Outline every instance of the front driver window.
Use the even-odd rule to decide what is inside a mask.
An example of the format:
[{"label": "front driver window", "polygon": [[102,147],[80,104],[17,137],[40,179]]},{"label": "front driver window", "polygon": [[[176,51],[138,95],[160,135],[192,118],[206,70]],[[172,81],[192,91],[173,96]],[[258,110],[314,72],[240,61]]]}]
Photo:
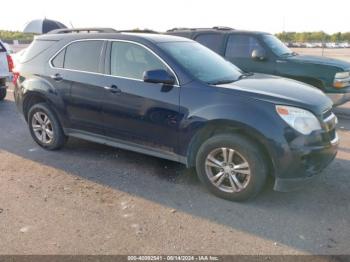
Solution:
[{"label": "front driver window", "polygon": [[139,45],[133,43],[125,42],[112,42],[111,59],[111,75],[141,80],[143,79],[143,73],[146,71],[160,69],[167,70],[167,68],[155,55],[145,48]]},{"label": "front driver window", "polygon": [[228,40],[227,46],[226,48],[225,57],[229,59],[232,58],[250,58],[253,51],[253,50],[257,49],[262,51],[264,50],[256,38],[248,35],[231,35]]}]

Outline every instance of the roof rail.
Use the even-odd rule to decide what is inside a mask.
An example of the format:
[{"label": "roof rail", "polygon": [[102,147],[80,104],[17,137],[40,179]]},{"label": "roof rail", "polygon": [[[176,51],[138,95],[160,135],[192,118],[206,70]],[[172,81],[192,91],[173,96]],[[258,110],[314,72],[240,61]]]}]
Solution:
[{"label": "roof rail", "polygon": [[193,31],[198,30],[213,30],[211,29],[218,30],[224,30],[222,31],[227,30],[227,31],[231,30],[235,30],[234,28],[222,26],[215,26],[211,28],[173,28],[166,31],[168,32],[172,32],[180,30],[189,30]]},{"label": "roof rail", "polygon": [[114,33],[118,33],[118,31],[114,29],[110,28],[67,28],[65,29],[58,29],[48,32],[48,34],[59,34],[76,33]]},{"label": "roof rail", "polygon": [[148,33],[155,34],[159,34],[159,32],[153,30],[147,29],[142,29],[144,30],[138,29],[135,29],[131,30],[122,30],[117,32],[124,33]]},{"label": "roof rail", "polygon": [[220,30],[236,30],[234,28],[223,26],[216,26],[211,29]]},{"label": "roof rail", "polygon": [[182,27],[176,28],[177,27],[173,28],[166,31],[169,32],[180,30],[192,30],[194,29]]}]

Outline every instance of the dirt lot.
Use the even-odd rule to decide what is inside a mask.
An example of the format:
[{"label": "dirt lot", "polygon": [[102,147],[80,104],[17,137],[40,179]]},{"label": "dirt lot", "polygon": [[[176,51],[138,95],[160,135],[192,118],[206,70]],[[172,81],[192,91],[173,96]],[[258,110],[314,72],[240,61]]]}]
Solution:
[{"label": "dirt lot", "polygon": [[31,138],[24,122],[16,111],[11,91],[6,100],[0,104],[0,254],[311,254],[349,254],[350,238],[349,232],[350,224],[350,175],[350,107],[344,107],[339,126],[341,139],[340,151],[336,159],[313,184],[298,192],[282,193],[273,192],[271,182],[256,200],[242,204],[234,203],[217,198],[205,191],[192,170],[187,170],[181,165],[159,159],[71,138],[63,151],[49,152],[38,147]]},{"label": "dirt lot", "polygon": [[293,48],[293,52],[294,51],[300,54],[313,55],[329,57],[339,59],[345,60],[350,62],[350,48],[334,49],[330,49],[312,48]]}]

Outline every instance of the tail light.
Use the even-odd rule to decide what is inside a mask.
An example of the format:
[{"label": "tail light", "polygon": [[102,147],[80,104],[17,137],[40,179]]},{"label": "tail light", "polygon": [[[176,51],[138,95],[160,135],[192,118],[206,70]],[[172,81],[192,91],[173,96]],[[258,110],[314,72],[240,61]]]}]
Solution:
[{"label": "tail light", "polygon": [[18,78],[19,80],[20,74],[19,72],[13,72],[13,76],[12,81],[14,85],[16,85]]},{"label": "tail light", "polygon": [[9,72],[13,72],[14,66],[13,60],[11,56],[9,55],[7,55],[7,60],[8,64]]}]

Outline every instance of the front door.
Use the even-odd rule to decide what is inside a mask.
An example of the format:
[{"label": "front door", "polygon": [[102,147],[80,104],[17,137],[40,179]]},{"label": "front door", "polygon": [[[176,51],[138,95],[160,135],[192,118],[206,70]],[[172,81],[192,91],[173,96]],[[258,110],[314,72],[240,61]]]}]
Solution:
[{"label": "front door", "polygon": [[[246,72],[252,72],[268,74],[274,74],[276,62],[271,56],[270,58],[268,53],[260,42],[255,36],[246,34],[233,34],[228,37],[227,42],[225,54],[225,58],[234,64],[241,69]],[[267,55],[264,60],[256,60],[252,58],[252,53],[255,49],[260,50]]]},{"label": "front door", "polygon": [[108,71],[111,75],[105,78],[105,89],[103,107],[103,113],[107,136],[142,146],[148,147],[158,151],[171,152],[176,151],[178,139],[178,128],[181,118],[179,114],[179,96],[180,88],[177,84],[172,86],[161,84],[143,82],[143,73],[148,70],[163,69],[170,72],[170,68],[158,57],[149,49],[144,46],[135,43],[118,41],[111,42],[110,51],[106,54],[110,56],[110,61]]}]

